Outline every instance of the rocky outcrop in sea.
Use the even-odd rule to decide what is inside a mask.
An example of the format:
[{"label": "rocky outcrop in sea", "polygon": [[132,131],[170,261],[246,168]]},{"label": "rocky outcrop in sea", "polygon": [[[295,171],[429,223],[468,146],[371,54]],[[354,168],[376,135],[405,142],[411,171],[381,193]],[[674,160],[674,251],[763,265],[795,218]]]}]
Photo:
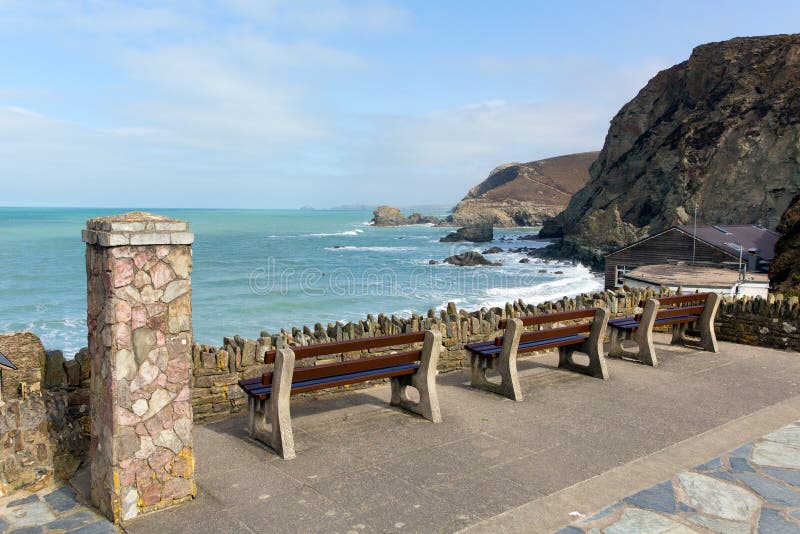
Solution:
[{"label": "rocky outcrop in sea", "polygon": [[463,253],[451,256],[445,259],[444,262],[445,263],[457,266],[500,266],[502,263],[490,261],[478,252],[472,251],[468,251]]},{"label": "rocky outcrop in sea", "polygon": [[431,215],[424,215],[415,212],[408,216],[403,215],[399,209],[388,205],[381,205],[373,211],[373,219],[370,221],[376,226],[399,226],[419,224],[439,224],[439,219]]},{"label": "rocky outcrop in sea", "polygon": [[482,243],[491,242],[493,239],[493,225],[484,223],[463,227],[439,239],[440,242],[467,242]]},{"label": "rocky outcrop in sea", "polygon": [[700,224],[759,224],[773,229],[800,185],[800,34],[741,38],[696,47],[688,60],[660,72],[613,118],[602,150],[590,169],[591,179],[570,201],[566,209],[550,222],[546,222],[540,236],[546,238],[563,237],[563,242],[544,254],[567,256],[598,262],[606,253],[645,235],[691,221],[696,205]]}]

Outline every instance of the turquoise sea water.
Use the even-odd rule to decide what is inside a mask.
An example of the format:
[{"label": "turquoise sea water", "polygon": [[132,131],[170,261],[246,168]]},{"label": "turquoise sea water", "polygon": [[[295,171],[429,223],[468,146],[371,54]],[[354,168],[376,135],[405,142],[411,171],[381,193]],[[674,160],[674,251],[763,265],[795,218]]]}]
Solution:
[{"label": "turquoise sea water", "polygon": [[[533,303],[602,288],[601,280],[582,266],[565,263],[543,264],[539,259],[520,265],[523,254],[505,252],[487,257],[504,265],[500,267],[458,267],[428,263],[467,250],[483,250],[495,244],[505,249],[522,246],[543,246],[541,242],[515,241],[518,236],[533,233],[533,229],[496,229],[494,244],[472,245],[438,243],[438,239],[453,229],[424,226],[381,228],[368,225],[370,211],[280,210],[152,210],[188,221],[196,237],[194,246],[193,297],[195,338],[198,342],[220,345],[224,336],[257,337],[260,331],[364,318],[367,313],[407,315],[444,307],[449,300],[466,309],[497,305],[520,298]],[[28,329],[39,335],[48,349],[62,349],[69,357],[86,344],[85,311],[86,307],[84,245],[79,236],[87,218],[124,212],[128,210],[98,209],[0,208],[0,332]]]}]

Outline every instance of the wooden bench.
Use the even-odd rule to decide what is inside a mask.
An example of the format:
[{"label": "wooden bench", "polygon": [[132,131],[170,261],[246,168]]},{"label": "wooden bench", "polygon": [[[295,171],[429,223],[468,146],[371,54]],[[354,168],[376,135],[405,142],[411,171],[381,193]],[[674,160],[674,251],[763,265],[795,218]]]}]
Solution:
[{"label": "wooden bench", "polygon": [[[290,395],[384,378],[391,378],[391,405],[398,406],[438,423],[441,419],[435,380],[438,357],[442,342],[440,331],[418,332],[273,350],[266,353],[265,363],[274,363],[273,372],[238,382],[248,396],[248,429],[251,437],[269,446],[285,459],[295,458],[295,453],[289,403]],[[295,368],[295,360],[403,345],[422,342],[421,349],[376,356],[370,356],[334,363]],[[419,401],[409,400],[406,390],[409,385],[419,392]]]},{"label": "wooden bench", "polygon": [[[645,364],[654,366],[658,364],[653,342],[653,330],[655,326],[672,326],[672,344],[692,345],[698,342],[685,337],[688,325],[695,323],[700,334],[700,344],[705,351],[718,352],[718,347],[714,329],[714,321],[721,299],[718,293],[697,293],[649,299],[638,304],[643,308],[643,312],[634,316],[609,320],[610,336],[610,345],[608,353],[610,357],[623,357],[635,359]],[[624,340],[632,340],[639,346],[635,352],[623,349]]]},{"label": "wooden bench", "polygon": [[[471,356],[471,386],[500,394],[517,401],[522,400],[516,364],[517,354],[559,348],[559,367],[605,379],[608,375],[603,350],[603,342],[610,311],[603,308],[590,308],[581,310],[529,316],[499,321],[499,328],[505,329],[504,335],[492,340],[465,345]],[[590,322],[525,332],[523,327],[586,319],[592,318]],[[575,351],[586,353],[590,359],[588,365],[578,364],[572,359]],[[487,369],[496,369],[501,378],[499,384],[488,380],[486,376]]]}]

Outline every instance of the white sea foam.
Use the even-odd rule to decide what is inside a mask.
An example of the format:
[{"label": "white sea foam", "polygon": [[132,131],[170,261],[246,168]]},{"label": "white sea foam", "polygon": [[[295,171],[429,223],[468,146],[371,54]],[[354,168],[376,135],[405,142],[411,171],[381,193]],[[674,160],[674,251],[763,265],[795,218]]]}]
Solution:
[{"label": "white sea foam", "polygon": [[308,237],[322,237],[343,236],[355,236],[364,232],[364,230],[360,229],[351,230],[333,233],[317,233],[307,234]]}]

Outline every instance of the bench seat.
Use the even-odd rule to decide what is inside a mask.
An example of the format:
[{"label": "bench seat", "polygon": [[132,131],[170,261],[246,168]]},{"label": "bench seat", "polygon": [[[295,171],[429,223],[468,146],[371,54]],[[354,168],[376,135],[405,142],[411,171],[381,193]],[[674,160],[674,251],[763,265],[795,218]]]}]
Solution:
[{"label": "bench seat", "polygon": [[[350,384],[370,380],[413,374],[420,368],[418,363],[408,363],[399,365],[319,378],[292,382],[291,389],[291,394],[296,394]],[[272,385],[263,386],[261,377],[240,380],[239,384],[247,395],[263,399],[268,398],[272,390]]]},{"label": "bench seat", "polygon": [[[654,323],[655,326],[667,326],[675,324],[694,322],[700,319],[700,315],[682,315],[668,318],[657,318]],[[616,319],[609,321],[609,326],[625,330],[635,330],[639,327],[640,323],[638,320],[632,317],[626,317],[624,318]]]},{"label": "bench seat", "polygon": [[[576,344],[582,344],[588,339],[587,335],[574,334],[570,335],[527,342],[520,342],[517,351],[519,353],[532,352]],[[470,352],[477,353],[491,357],[497,357],[501,353],[502,347],[497,345],[493,342],[488,342],[488,344],[481,344],[481,346],[465,346]]]}]

